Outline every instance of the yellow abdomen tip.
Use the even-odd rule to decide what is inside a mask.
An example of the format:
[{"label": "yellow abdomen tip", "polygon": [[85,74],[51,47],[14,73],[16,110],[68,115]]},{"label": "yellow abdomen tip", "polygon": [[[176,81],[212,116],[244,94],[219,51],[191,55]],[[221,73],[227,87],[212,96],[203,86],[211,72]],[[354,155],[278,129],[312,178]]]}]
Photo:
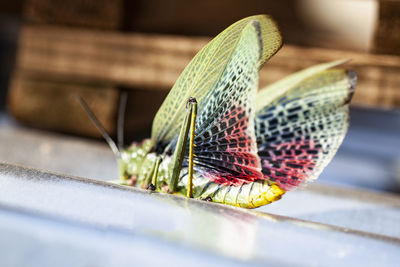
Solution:
[{"label": "yellow abdomen tip", "polygon": [[[279,200],[285,192],[285,190],[281,189],[277,184],[274,184],[270,185],[266,185],[262,187],[258,194],[254,194],[252,198],[251,198],[249,202],[251,202],[252,206],[251,208],[256,208],[270,203]],[[262,189],[266,188],[265,189],[265,190]]]},{"label": "yellow abdomen tip", "polygon": [[274,184],[270,186],[270,187],[265,194],[266,198],[269,202],[273,202],[279,200],[285,192],[285,191],[278,186],[279,185]]}]

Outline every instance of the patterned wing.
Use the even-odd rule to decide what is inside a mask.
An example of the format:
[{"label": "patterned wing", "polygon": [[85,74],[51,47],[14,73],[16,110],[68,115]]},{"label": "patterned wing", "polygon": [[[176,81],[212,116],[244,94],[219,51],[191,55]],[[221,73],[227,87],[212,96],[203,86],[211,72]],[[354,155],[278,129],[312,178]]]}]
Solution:
[{"label": "patterned wing", "polygon": [[210,91],[215,89],[226,71],[227,66],[231,60],[245,29],[247,25],[257,22],[258,31],[260,36],[258,40],[260,44],[259,48],[261,52],[258,64],[258,69],[281,47],[281,37],[276,25],[271,18],[265,15],[259,15],[246,18],[239,21],[234,24],[221,33],[202,49],[192,60],[184,70],[171,90],[155,117],[152,129],[152,141],[158,149],[163,148],[175,138],[178,134],[184,117],[186,101],[189,97],[195,97],[200,105],[198,106],[203,106],[210,96]]},{"label": "patterned wing", "polygon": [[194,151],[197,170],[215,183],[227,185],[239,185],[263,178],[261,171],[260,160],[257,155],[257,148],[254,130],[254,113],[252,109],[257,92],[259,63],[261,57],[260,42],[260,28],[258,22],[255,21],[244,28],[229,62],[221,77],[218,81],[214,90],[208,92],[204,102],[199,105],[199,115],[195,125],[197,125]]},{"label": "patterned wing", "polygon": [[257,96],[255,108],[257,112],[262,109],[269,103],[273,101],[282,95],[289,90],[293,88],[308,78],[323,71],[337,66],[343,64],[348,60],[336,60],[338,61],[329,62],[312,66],[308,68],[304,69],[286,77],[270,85],[259,91]]},{"label": "patterned wing", "polygon": [[[313,180],[319,175],[335,154],[343,139],[347,130],[349,117],[348,105],[353,94],[356,82],[356,76],[354,72],[341,69],[322,70],[327,67],[334,66],[341,62],[335,62],[316,66],[303,72],[303,78],[297,73],[289,77],[286,81],[294,78],[298,81],[292,83],[289,87],[282,86],[279,82],[259,92],[255,123],[258,150],[258,154],[261,159],[262,169],[265,179],[277,182],[283,189],[288,190],[294,189],[304,182]],[[274,96],[273,100],[267,97],[265,105],[260,104],[260,96],[267,96],[269,90]],[[276,93],[281,89],[281,94]]]}]

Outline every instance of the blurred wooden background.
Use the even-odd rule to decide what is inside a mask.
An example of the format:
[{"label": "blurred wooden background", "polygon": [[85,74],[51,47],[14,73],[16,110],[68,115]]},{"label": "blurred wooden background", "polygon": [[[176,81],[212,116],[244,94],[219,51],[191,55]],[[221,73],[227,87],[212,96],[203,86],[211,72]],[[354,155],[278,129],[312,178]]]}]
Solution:
[{"label": "blurred wooden background", "polygon": [[125,131],[131,136],[148,135],[154,114],[180,73],[196,52],[214,36],[234,22],[246,16],[264,13],[269,14],[277,20],[284,38],[284,47],[260,72],[260,86],[266,85],[293,72],[317,63],[346,58],[352,59],[346,66],[356,71],[359,79],[353,105],[377,108],[400,108],[400,15],[400,1],[372,0],[306,0],[264,1],[248,0],[193,1],[175,0],[165,2],[150,0],[132,1],[124,0],[26,0],[20,2],[20,13],[23,20],[20,30],[15,68],[9,85],[8,106],[12,114],[20,121],[33,126],[88,136],[98,136],[97,130],[93,127],[77,101],[77,95],[84,97],[110,133],[115,134],[118,103],[121,91],[127,91],[129,96]]}]

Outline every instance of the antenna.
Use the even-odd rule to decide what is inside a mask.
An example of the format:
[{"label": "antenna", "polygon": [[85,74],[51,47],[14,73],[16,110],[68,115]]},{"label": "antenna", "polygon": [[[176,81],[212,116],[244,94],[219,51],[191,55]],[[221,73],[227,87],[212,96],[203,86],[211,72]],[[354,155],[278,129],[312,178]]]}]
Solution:
[{"label": "antenna", "polygon": [[124,144],[124,126],[125,116],[127,101],[127,97],[128,95],[126,91],[123,91],[120,96],[120,99],[118,113],[117,128],[118,148],[121,150],[123,148]]},{"label": "antenna", "polygon": [[117,146],[110,136],[104,128],[100,122],[91,110],[87,104],[81,96],[78,96],[78,98],[81,104],[85,110],[92,122],[100,132],[105,140],[108,144],[111,149],[117,158],[118,157],[120,156],[120,152]]}]

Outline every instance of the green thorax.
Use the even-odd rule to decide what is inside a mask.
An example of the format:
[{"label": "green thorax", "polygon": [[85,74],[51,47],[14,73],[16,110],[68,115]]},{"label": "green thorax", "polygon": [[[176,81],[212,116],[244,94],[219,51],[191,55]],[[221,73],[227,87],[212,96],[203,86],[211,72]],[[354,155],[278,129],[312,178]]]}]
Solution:
[{"label": "green thorax", "polygon": [[[139,187],[147,188],[148,185],[146,180],[152,171],[157,157],[155,153],[151,152],[152,147],[152,143],[150,139],[146,139],[140,143],[135,143],[131,145],[128,149],[121,151],[121,156],[119,162],[119,174],[120,178],[124,181],[130,181],[131,185],[135,184],[141,186]],[[159,170],[158,176],[166,176],[165,170]]]}]

